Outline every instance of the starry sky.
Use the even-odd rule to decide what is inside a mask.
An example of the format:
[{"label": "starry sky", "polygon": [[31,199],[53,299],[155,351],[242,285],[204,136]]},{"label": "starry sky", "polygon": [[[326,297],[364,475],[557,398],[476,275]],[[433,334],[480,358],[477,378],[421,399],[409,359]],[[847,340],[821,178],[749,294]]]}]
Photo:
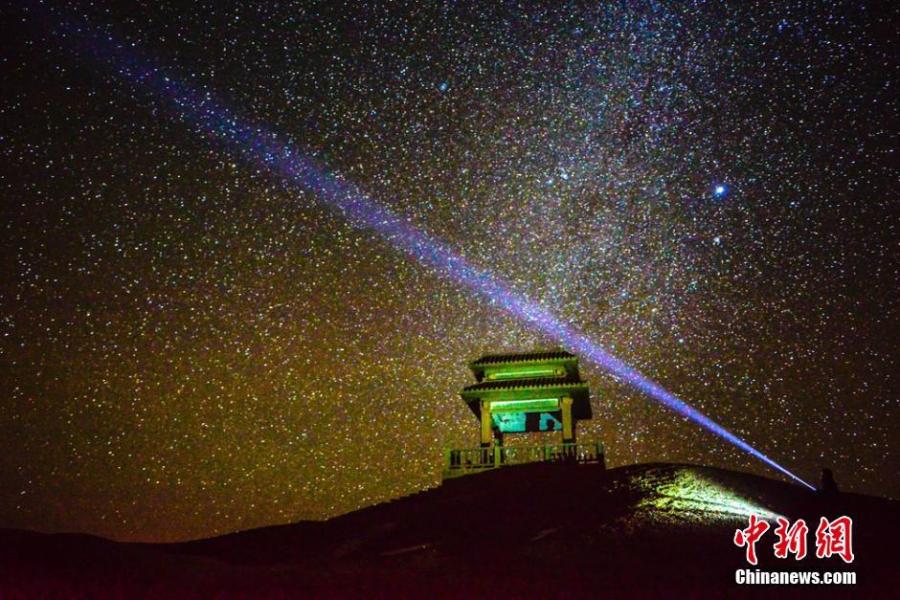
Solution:
[{"label": "starry sky", "polygon": [[[810,482],[828,465],[845,490],[898,497],[897,325],[898,321],[898,193],[896,163],[896,16],[869,2],[552,2],[339,3],[335,2],[154,2],[34,2],[0,9],[6,48],[0,59],[0,185],[3,215],[0,250],[0,526],[88,532],[124,540],[175,540],[334,515],[438,484],[444,446],[476,446],[479,426],[457,393],[473,380],[465,364],[483,353],[555,347],[555,342],[365,230],[354,228],[318,197],[209,139],[151,88],[125,76],[102,48],[88,48],[84,31],[98,32],[239,115],[274,132],[477,266],[486,269]],[[778,477],[776,472],[591,365],[581,367],[592,387],[594,420],[580,424],[579,439],[604,441],[609,466],[651,461],[702,463]]]}]

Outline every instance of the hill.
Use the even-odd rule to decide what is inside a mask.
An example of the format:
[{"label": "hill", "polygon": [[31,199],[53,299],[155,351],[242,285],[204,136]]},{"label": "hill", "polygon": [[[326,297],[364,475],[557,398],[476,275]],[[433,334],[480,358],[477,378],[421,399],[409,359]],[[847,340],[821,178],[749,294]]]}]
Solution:
[{"label": "hill", "polygon": [[[595,466],[532,464],[449,480],[440,487],[323,521],[270,527],[178,544],[124,544],[84,535],[0,530],[0,591],[33,597],[336,597],[567,598],[610,596],[723,596],[770,595],[775,592],[814,596],[837,593],[872,596],[893,594],[899,584],[896,543],[900,529],[900,502],[845,493],[826,497],[789,484],[743,473],[689,465],[649,464],[603,470]],[[855,571],[856,586],[738,586],[734,581],[736,569],[748,568],[743,550],[733,544],[734,529],[746,527],[749,513],[805,518],[810,527],[808,557],[801,561],[773,557],[774,534],[770,530],[757,546],[761,571]],[[815,530],[821,515],[831,518],[846,514],[854,518],[853,544],[856,560],[849,566],[837,558],[815,558]]]}]

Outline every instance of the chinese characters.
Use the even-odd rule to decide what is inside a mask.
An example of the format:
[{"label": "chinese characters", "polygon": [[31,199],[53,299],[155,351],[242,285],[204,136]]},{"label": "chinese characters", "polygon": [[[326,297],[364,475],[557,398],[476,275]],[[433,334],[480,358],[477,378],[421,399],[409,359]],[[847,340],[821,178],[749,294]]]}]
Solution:
[{"label": "chinese characters", "polygon": [[[821,517],[815,532],[816,558],[827,558],[837,555],[846,563],[852,563],[855,557],[852,548],[852,519],[848,516],[842,516],[830,521],[826,517]],[[776,540],[773,546],[775,557],[785,559],[792,554],[796,560],[801,560],[807,556],[807,540],[809,529],[804,519],[798,519],[792,524],[785,517],[776,517],[777,525],[774,530]],[[758,564],[756,545],[770,528],[770,524],[753,514],[749,518],[748,528],[735,530],[734,541],[736,546],[745,548],[747,562],[752,565]]]}]

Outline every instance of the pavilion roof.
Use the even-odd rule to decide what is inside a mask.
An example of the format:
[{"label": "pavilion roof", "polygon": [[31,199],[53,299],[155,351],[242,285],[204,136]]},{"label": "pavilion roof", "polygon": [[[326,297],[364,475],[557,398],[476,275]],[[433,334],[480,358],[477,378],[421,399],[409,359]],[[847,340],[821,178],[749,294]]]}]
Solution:
[{"label": "pavilion roof", "polygon": [[479,366],[523,362],[529,362],[547,360],[571,359],[578,360],[575,355],[564,350],[552,350],[528,353],[521,353],[499,354],[485,355],[472,362],[471,366]]},{"label": "pavilion roof", "polygon": [[542,378],[519,379],[498,381],[486,381],[467,386],[462,391],[462,393],[492,390],[535,389],[544,388],[577,387],[587,386],[586,382],[578,378],[561,378],[548,377]]}]

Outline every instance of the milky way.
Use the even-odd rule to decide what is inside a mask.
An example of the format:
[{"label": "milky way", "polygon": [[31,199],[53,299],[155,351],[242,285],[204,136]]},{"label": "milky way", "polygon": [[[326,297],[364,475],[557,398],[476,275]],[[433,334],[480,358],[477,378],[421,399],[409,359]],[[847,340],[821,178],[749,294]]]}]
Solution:
[{"label": "milky way", "polygon": [[[177,539],[340,513],[438,483],[442,447],[475,445],[478,426],[457,394],[470,380],[465,363],[484,352],[544,348],[552,343],[456,283],[441,278],[302,192],[211,143],[139,83],[122,77],[74,41],[82,21],[154,59],[166,72],[289,140],[479,267],[492,269],[514,287],[811,481],[828,465],[845,489],[896,496],[897,454],[896,350],[887,339],[897,320],[897,184],[892,165],[895,116],[890,18],[857,3],[771,6],[629,2],[612,7],[461,4],[327,7],[304,2],[254,8],[156,3],[101,6],[60,4],[3,13],[14,51],[2,59],[3,273],[0,283],[2,375],[0,525],[88,531],[125,539]],[[586,367],[596,417],[578,435],[604,441],[611,466],[644,461],[695,462],[770,474],[752,459],[597,370]]]}]

